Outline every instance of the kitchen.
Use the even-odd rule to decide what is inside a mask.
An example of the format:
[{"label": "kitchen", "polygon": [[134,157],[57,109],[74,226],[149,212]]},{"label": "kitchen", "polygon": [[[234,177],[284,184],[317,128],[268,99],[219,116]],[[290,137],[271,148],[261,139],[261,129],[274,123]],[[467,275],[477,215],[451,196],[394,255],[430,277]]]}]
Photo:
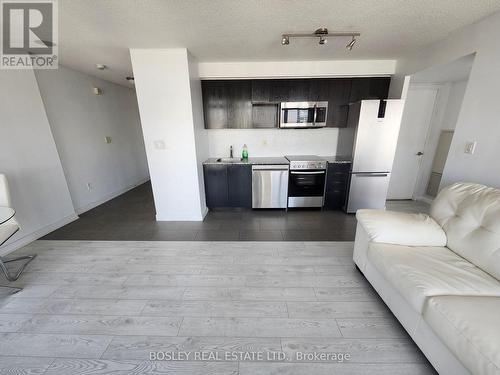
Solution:
[{"label": "kitchen", "polygon": [[[202,80],[202,90],[205,126],[208,131],[209,142],[216,143],[219,149],[225,144],[225,153],[208,159],[203,164],[207,207],[211,209],[228,208],[271,209],[308,208],[339,210],[351,213],[360,208],[379,208],[384,207],[400,122],[402,107],[401,100],[387,100],[390,77],[366,77],[360,78],[263,79]],[[275,136],[293,132],[287,145],[268,148],[266,139],[270,131]],[[309,144],[306,155],[294,154],[307,139]],[[327,131],[320,135],[323,139],[315,145],[313,132]],[[328,131],[335,131],[336,139],[331,139],[335,144],[323,143],[333,137]],[[251,157],[245,158],[244,152],[249,152]],[[252,154],[254,147],[258,155]],[[237,144],[243,138],[244,144]]]}]

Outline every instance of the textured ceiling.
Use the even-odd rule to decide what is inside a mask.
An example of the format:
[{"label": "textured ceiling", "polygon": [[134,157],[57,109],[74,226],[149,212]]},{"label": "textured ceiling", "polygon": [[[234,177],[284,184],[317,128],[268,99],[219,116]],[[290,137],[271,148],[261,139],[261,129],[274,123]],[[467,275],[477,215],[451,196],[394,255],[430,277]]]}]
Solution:
[{"label": "textured ceiling", "polygon": [[[251,61],[354,59],[392,59],[400,57],[404,52],[446,37],[453,30],[476,21],[500,9],[500,0],[245,0],[59,0],[59,50],[61,63],[72,68],[125,85],[124,77],[132,73],[128,48],[154,48],[187,47],[199,61]],[[311,32],[322,25],[332,31],[356,30],[363,33],[355,48],[350,52],[345,49],[346,40],[332,41],[322,47],[312,40],[292,40],[289,46],[281,46],[280,35],[284,32]],[[110,69],[101,72],[95,69],[96,62],[106,64]]]}]

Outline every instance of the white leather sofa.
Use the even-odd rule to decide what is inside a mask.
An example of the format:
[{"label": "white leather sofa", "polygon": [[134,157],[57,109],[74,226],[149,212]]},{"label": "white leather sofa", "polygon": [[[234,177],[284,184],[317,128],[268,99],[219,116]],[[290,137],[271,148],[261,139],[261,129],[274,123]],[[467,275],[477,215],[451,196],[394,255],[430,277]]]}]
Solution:
[{"label": "white leather sofa", "polygon": [[457,183],[442,190],[432,204],[430,215],[412,214],[378,210],[359,210],[356,215],[358,220],[354,252],[354,261],[435,368],[442,375],[479,374],[483,375],[500,374],[500,190],[472,183]]}]

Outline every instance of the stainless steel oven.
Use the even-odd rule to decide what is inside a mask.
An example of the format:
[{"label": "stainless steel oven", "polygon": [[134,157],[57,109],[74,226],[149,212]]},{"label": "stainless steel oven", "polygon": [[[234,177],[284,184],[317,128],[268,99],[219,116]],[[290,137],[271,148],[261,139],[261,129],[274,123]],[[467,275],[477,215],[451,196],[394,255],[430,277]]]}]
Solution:
[{"label": "stainless steel oven", "polygon": [[318,102],[282,102],[280,106],[280,128],[316,128],[325,127],[327,118],[328,105],[328,101],[320,101]]},{"label": "stainless steel oven", "polygon": [[326,175],[326,161],[314,156],[307,155],[305,156],[285,156],[290,162],[290,166],[288,190],[288,207],[292,208],[297,207],[323,207],[324,198]]}]

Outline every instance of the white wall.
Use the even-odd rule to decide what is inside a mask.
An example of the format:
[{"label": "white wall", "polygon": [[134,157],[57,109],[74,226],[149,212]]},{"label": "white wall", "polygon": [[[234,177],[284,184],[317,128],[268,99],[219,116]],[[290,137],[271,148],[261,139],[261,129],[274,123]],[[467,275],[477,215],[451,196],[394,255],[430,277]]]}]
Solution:
[{"label": "white wall", "polygon": [[463,101],[468,82],[468,79],[463,81],[451,82],[447,84],[449,92],[445,109],[441,123],[440,130],[453,130],[456,128],[457,122],[459,116]]},{"label": "white wall", "polygon": [[1,251],[3,255],[77,218],[74,210],[66,181],[33,71],[0,70],[0,173],[5,173],[9,181],[13,204],[21,229]]},{"label": "white wall", "polygon": [[199,63],[199,74],[202,79],[233,78],[250,78],[305,77],[330,77],[373,76],[389,76],[395,73],[396,64],[396,60],[332,60],[328,61],[286,61],[264,62],[207,62]]},{"label": "white wall", "polygon": [[[463,28],[453,33],[443,40],[415,51],[397,63],[397,78],[391,83],[391,95],[397,96],[397,91],[401,92],[403,77],[429,67],[444,64],[475,52],[476,56],[469,78],[450,151],[443,175],[441,187],[457,181],[471,181],[493,186],[500,187],[500,171],[498,166],[500,137],[500,108],[498,104],[498,87],[500,87],[500,51],[498,47],[498,35],[500,28],[500,13],[496,13],[476,23]],[[477,147],[474,155],[463,153],[466,142],[476,140]]]},{"label": "white wall", "polygon": [[339,128],[324,128],[322,129],[250,129],[246,130],[232,129],[212,129],[207,131],[210,157],[228,157],[230,145],[233,145],[235,156],[240,156],[244,144],[247,144],[250,157],[269,156],[276,156],[306,154],[329,156],[336,154]]},{"label": "white wall", "polygon": [[201,81],[199,76],[198,63],[188,51],[188,63],[190,83],[192,110],[194,135],[195,141],[196,158],[198,177],[198,182],[200,201],[200,209],[204,216],[207,211],[205,195],[204,177],[202,164],[209,156],[209,147],[207,135],[208,131],[204,128],[203,102],[201,86]]},{"label": "white wall", "polygon": [[[76,211],[80,213],[92,208],[147,180],[149,176],[144,145],[135,93],[133,89],[118,85],[60,66],[58,70],[38,70],[36,75],[44,104]],[[94,95],[93,87],[102,88],[102,95]],[[112,140],[110,144],[104,143],[105,136],[110,136]],[[91,190],[86,186],[91,183]]]},{"label": "white wall", "polygon": [[148,162],[151,178],[157,216],[157,220],[202,220],[206,212],[203,196],[201,162],[204,155],[202,143],[207,141],[202,135],[200,85],[195,69],[190,69],[190,58],[185,48],[176,48],[172,49],[131,49],[131,57]]}]

